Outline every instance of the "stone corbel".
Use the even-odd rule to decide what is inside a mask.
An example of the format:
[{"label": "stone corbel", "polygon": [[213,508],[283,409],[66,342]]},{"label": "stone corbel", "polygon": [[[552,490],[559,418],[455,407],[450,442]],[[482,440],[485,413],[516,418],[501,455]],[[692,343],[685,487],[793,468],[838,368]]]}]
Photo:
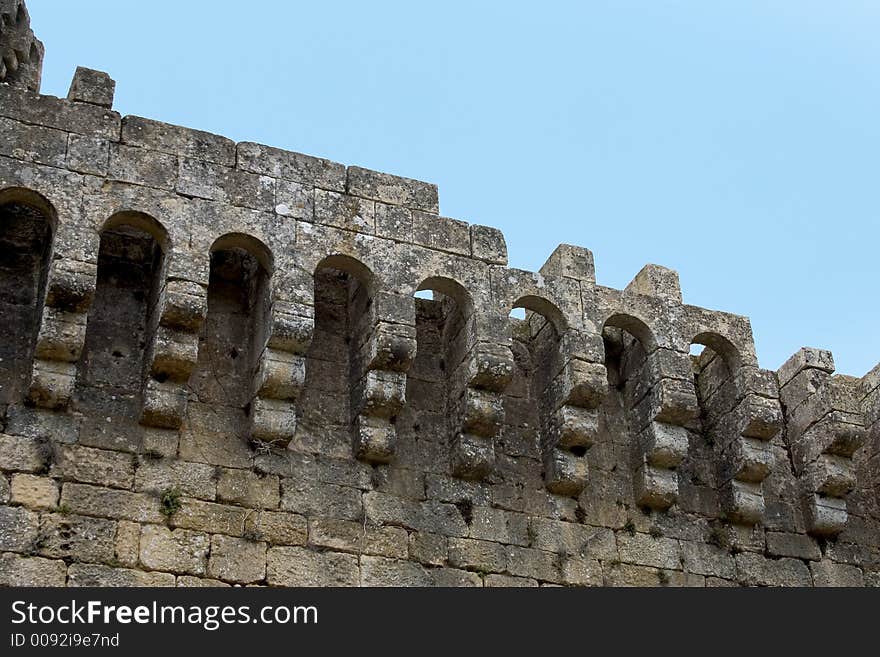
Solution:
[{"label": "stone corbel", "polygon": [[149,377],[146,382],[143,395],[144,403],[140,423],[145,426],[175,430],[180,427],[185,414],[188,397],[187,383],[197,361],[200,332],[207,308],[207,294],[205,288],[197,283],[173,279],[167,283],[164,293],[164,304],[157,329]]},{"label": "stone corbel", "polygon": [[273,310],[269,338],[260,358],[257,370],[256,394],[251,407],[252,427],[252,437],[256,440],[285,448],[296,431],[297,419],[294,403],[299,398],[305,381],[306,363],[306,353],[312,338],[314,321],[311,307],[276,302]]},{"label": "stone corbel", "polygon": [[383,292],[378,292],[363,320],[362,337],[353,354],[352,384],[352,446],[356,458],[373,463],[386,463],[392,461],[396,450],[397,437],[395,419],[405,403],[406,375],[415,355],[416,343],[414,308],[410,297]]},{"label": "stone corbel", "polygon": [[571,334],[580,332],[570,328],[560,341],[562,367],[549,384],[544,396],[544,406],[548,411],[545,418],[541,444],[544,467],[545,484],[548,490],[559,495],[577,496],[587,484],[588,468],[586,453],[595,442],[599,431],[599,406],[607,393],[607,373],[604,364],[591,361],[585,350],[578,347],[583,340],[573,339]]},{"label": "stone corbel", "polygon": [[35,355],[27,401],[38,407],[56,410],[67,409],[75,387],[77,364],[84,346],[88,312],[94,297],[97,271],[94,264],[65,259],[53,261],[48,275],[47,294],[35,347]]},{"label": "stone corbel", "polygon": [[484,478],[495,468],[495,439],[500,433],[504,418],[503,393],[511,379],[513,371],[513,358],[509,346],[479,341],[469,351],[450,383],[450,419],[452,436],[452,469],[455,476],[466,479],[478,480]]},{"label": "stone corbel", "polygon": [[669,378],[678,368],[668,368],[668,361],[685,363],[689,355],[665,349],[657,349],[647,355],[646,374],[653,383],[636,404],[633,413],[637,428],[634,455],[634,483],[636,499],[638,505],[664,511],[677,502],[679,491],[678,477],[676,469],[687,454],[689,439],[688,429],[693,427],[699,416],[699,407],[692,380]]},{"label": "stone corbel", "polygon": [[846,497],[856,484],[852,455],[864,443],[866,436],[865,420],[857,393],[857,381],[848,377],[832,376],[834,367],[831,353],[813,349],[802,349],[781,367],[778,373],[788,426],[787,439],[794,469],[800,485],[808,531],[814,535],[833,536],[842,532],[847,520]]}]

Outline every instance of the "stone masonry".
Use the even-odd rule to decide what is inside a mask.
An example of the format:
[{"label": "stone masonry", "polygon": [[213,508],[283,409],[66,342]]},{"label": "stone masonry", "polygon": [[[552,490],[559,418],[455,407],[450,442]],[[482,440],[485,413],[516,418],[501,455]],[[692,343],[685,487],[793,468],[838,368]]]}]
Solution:
[{"label": "stone masonry", "polygon": [[[510,268],[501,231],[441,216],[435,185],[113,112],[114,81],[105,73],[78,67],[66,100],[38,94],[42,52],[22,0],[0,1],[0,585],[198,586],[252,585],[581,586],[880,585],[880,365],[860,379],[836,374],[830,352],[803,348],[774,373],[758,366],[748,318],[684,304],[675,271],[646,265],[623,291],[596,285],[591,251],[561,244],[537,273]],[[527,309],[525,321],[509,317],[513,308]]]}]

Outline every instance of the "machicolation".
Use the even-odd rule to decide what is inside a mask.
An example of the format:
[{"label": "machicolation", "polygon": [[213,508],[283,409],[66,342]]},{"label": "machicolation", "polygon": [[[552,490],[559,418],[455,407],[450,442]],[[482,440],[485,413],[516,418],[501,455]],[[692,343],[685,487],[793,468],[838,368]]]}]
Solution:
[{"label": "machicolation", "polygon": [[[501,231],[440,216],[435,185],[113,112],[114,82],[104,73],[78,67],[66,100],[38,94],[43,47],[32,33],[23,0],[0,1],[0,585],[456,585],[479,586],[592,585],[880,585],[880,365],[862,378],[836,375],[830,352],[804,348],[775,372],[760,369],[748,318],[684,304],[675,271],[647,264],[623,291],[596,285],[591,251],[560,245],[537,273],[510,268]],[[512,308],[525,308],[525,321],[508,317]]]}]

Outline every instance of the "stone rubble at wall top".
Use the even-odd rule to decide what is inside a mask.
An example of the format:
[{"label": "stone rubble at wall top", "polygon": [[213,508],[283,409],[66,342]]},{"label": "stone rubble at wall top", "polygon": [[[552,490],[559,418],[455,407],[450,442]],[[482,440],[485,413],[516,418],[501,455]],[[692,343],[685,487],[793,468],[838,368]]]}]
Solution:
[{"label": "stone rubble at wall top", "polygon": [[[684,304],[676,271],[648,264],[623,291],[596,285],[592,252],[569,244],[557,248],[538,273],[510,268],[501,231],[440,216],[436,185],[115,112],[112,105],[115,83],[106,73],[78,67],[66,100],[38,94],[38,73],[0,83],[0,242],[19,251],[0,266],[0,276],[34,287],[30,298],[0,278],[0,326],[26,337],[3,346],[0,399],[0,585],[399,585],[474,586],[599,585],[880,585],[880,364],[862,378],[835,375],[831,352],[804,348],[775,372],[759,368],[748,318]],[[3,0],[0,14],[17,15],[19,1]],[[413,299],[418,289],[435,290],[434,300]],[[527,308],[526,321],[508,318],[514,307]],[[0,53],[7,45],[7,21],[0,35]],[[701,356],[690,356],[693,343],[707,347]]]}]

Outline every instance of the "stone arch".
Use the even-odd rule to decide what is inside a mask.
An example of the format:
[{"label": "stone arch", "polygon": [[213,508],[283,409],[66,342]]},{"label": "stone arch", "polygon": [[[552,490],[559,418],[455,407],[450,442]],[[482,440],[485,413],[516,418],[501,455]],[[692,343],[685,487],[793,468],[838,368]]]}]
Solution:
[{"label": "stone arch", "polygon": [[[739,350],[729,339],[714,331],[702,331],[692,338],[691,343],[694,382],[703,417],[713,422],[722,415],[730,411],[740,395],[736,391],[736,377],[743,365],[743,360]],[[703,346],[698,355],[693,353],[693,346]],[[724,402],[718,393],[727,398]]]},{"label": "stone arch", "polygon": [[245,252],[258,262],[268,277],[272,277],[274,273],[274,258],[272,252],[266,244],[257,238],[247,234],[234,232],[222,235],[215,240],[210,249],[212,254],[219,251],[228,251],[237,250]]},{"label": "stone arch", "polygon": [[646,322],[632,314],[618,312],[610,315],[603,324],[603,334],[606,329],[611,328],[624,331],[637,340],[645,351],[649,353],[657,347],[657,341],[653,331]]},{"label": "stone arch", "polygon": [[152,237],[164,253],[170,252],[170,239],[166,229],[162,223],[147,213],[136,211],[124,210],[115,213],[106,220],[101,228],[100,233],[122,227],[126,227],[140,231]]},{"label": "stone arch", "polygon": [[542,297],[536,295],[528,294],[518,298],[512,305],[512,309],[523,308],[529,313],[533,313],[541,316],[550,322],[558,335],[562,335],[568,329],[568,323],[564,315],[557,305]]},{"label": "stone arch", "polygon": [[42,308],[45,297],[54,236],[57,226],[57,214],[51,203],[43,196],[29,189],[13,187],[0,191],[0,335],[5,336],[0,343],[0,406],[20,400],[28,387]]}]

